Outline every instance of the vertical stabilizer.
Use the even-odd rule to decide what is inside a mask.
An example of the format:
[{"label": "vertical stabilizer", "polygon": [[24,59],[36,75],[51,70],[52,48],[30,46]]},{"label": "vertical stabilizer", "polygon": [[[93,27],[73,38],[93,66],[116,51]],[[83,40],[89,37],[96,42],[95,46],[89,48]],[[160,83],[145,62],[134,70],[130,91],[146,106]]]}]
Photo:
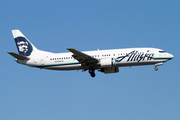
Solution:
[{"label": "vertical stabilizer", "polygon": [[17,47],[19,54],[25,56],[30,56],[32,54],[33,50],[37,50],[37,49],[24,35],[18,30],[12,30],[12,33]]}]

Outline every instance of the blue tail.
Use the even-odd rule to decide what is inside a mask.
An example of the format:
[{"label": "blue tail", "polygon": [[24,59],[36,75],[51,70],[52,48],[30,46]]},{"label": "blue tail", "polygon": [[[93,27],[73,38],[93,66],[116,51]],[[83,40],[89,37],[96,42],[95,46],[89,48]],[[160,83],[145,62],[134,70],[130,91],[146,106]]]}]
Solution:
[{"label": "blue tail", "polygon": [[12,30],[12,33],[17,47],[19,54],[25,56],[30,56],[33,51],[33,48],[35,48],[31,42],[18,30]]}]

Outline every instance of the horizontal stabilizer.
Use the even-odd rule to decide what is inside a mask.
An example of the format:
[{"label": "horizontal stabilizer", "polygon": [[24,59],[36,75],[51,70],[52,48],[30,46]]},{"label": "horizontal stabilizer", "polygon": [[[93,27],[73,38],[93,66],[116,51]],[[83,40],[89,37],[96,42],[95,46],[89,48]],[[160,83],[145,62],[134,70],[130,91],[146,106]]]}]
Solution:
[{"label": "horizontal stabilizer", "polygon": [[11,52],[8,52],[10,55],[17,59],[22,60],[29,60],[30,58],[22,55]]}]

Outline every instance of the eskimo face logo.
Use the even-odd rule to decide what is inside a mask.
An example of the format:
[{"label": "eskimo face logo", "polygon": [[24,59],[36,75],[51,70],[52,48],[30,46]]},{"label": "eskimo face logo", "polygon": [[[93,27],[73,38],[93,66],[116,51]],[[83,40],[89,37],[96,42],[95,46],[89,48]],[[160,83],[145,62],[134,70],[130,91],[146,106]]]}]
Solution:
[{"label": "eskimo face logo", "polygon": [[22,37],[18,37],[14,39],[18,50],[19,54],[25,56],[30,56],[33,50],[33,48],[31,44],[26,38]]},{"label": "eskimo face logo", "polygon": [[18,47],[20,52],[22,52],[26,53],[28,50],[28,42],[20,41],[21,42],[17,42]]}]

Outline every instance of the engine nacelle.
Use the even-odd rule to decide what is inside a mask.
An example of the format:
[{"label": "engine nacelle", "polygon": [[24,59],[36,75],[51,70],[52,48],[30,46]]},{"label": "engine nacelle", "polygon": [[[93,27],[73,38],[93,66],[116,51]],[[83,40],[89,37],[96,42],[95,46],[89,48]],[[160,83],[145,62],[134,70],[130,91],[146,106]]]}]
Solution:
[{"label": "engine nacelle", "polygon": [[99,71],[106,73],[104,74],[114,73],[118,73],[119,72],[119,68],[117,67],[114,67],[110,68],[103,68]]},{"label": "engine nacelle", "polygon": [[115,65],[115,59],[113,58],[108,58],[104,59],[101,59],[100,63],[99,63],[101,67],[101,68],[112,67]]}]

